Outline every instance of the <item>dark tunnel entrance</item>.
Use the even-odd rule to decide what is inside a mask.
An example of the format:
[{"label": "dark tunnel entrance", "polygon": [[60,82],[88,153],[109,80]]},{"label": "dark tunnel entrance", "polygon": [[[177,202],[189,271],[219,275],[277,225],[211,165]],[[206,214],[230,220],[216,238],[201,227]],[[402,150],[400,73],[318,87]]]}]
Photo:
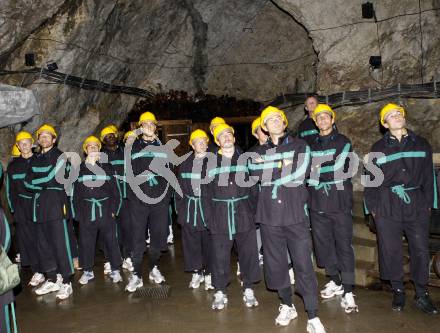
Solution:
[{"label": "dark tunnel entrance", "polygon": [[158,121],[158,135],[161,141],[164,143],[171,139],[175,139],[179,140],[181,144],[177,147],[176,153],[181,156],[190,150],[188,143],[189,136],[192,131],[196,129],[204,129],[209,135],[209,125],[212,118],[217,117],[222,117],[230,125],[234,127],[235,132],[236,142],[242,149],[246,150],[251,147],[256,143],[256,139],[251,135],[251,123],[259,114],[262,107],[261,103],[250,100],[240,100],[227,95],[217,96],[200,93],[195,95],[191,95],[184,91],[176,91],[172,90],[168,92],[156,94],[152,99],[138,101],[128,115],[122,126],[122,130],[126,131],[137,127],[137,123],[140,115],[144,112],[149,111],[154,113]]}]

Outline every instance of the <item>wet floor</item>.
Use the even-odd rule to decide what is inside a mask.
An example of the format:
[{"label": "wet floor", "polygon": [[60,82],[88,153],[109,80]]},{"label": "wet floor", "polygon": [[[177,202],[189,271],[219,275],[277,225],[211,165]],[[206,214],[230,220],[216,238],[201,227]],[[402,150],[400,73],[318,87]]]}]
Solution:
[{"label": "wet floor", "polygon": [[[171,288],[170,298],[159,300],[154,300],[147,298],[136,298],[123,291],[129,274],[124,273],[124,282],[116,285],[102,275],[103,260],[99,255],[95,269],[95,280],[84,286],[79,285],[77,281],[82,273],[76,272],[74,280],[74,294],[70,299],[63,301],[55,301],[55,294],[36,296],[28,286],[17,296],[17,314],[20,333],[56,332],[61,333],[111,333],[115,332],[139,333],[152,332],[156,333],[217,332],[281,332],[306,332],[307,319],[301,299],[297,296],[293,299],[299,315],[288,327],[276,327],[273,322],[278,312],[279,303],[275,293],[267,291],[263,282],[257,285],[255,291],[260,304],[257,308],[247,309],[243,304],[240,286],[235,274],[231,274],[231,283],[228,289],[229,304],[223,311],[211,311],[211,304],[213,293],[204,291],[203,286],[198,290],[189,290],[188,286],[191,275],[183,272],[183,263],[180,243],[178,242],[162,257],[160,268]],[[391,310],[391,296],[390,292],[357,288],[355,293],[360,312],[352,315],[345,314],[340,306],[340,298],[324,301],[320,300],[319,315],[328,332],[378,333],[383,332],[440,332],[440,316],[427,316],[413,307],[413,293],[409,290],[407,298],[407,307],[403,313],[396,313]],[[440,304],[440,288],[431,288],[431,294],[436,304]],[[148,276],[145,272],[143,284],[148,285]],[[320,288],[326,283],[320,276],[319,280]],[[27,282],[30,276],[24,275]]]}]

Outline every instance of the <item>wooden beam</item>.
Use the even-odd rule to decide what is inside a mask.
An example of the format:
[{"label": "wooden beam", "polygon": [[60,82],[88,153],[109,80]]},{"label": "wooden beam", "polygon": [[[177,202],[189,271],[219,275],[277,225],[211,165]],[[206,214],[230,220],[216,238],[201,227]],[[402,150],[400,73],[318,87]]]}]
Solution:
[{"label": "wooden beam", "polygon": [[257,118],[257,116],[244,116],[240,117],[228,117],[224,118],[227,124],[247,124],[248,122],[249,126],[253,120]]}]

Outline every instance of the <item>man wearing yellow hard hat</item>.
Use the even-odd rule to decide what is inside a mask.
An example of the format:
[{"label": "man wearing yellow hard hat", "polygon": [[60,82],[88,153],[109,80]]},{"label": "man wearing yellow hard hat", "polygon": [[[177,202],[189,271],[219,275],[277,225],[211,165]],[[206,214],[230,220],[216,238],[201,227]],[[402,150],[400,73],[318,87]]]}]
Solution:
[{"label": "man wearing yellow hard hat", "polygon": [[300,124],[298,128],[298,137],[305,140],[309,145],[317,138],[319,132],[313,119],[313,112],[319,103],[317,94],[309,94],[306,98],[304,105],[304,109],[306,116]]},{"label": "man wearing yellow hard hat", "polygon": [[239,160],[240,155],[235,146],[234,129],[226,124],[220,124],[213,130],[213,136],[216,143],[220,148],[215,157],[215,163],[209,160],[207,174],[210,183],[202,186],[202,206],[206,224],[211,233],[213,276],[213,285],[216,290],[212,304],[212,309],[223,310],[228,301],[226,290],[229,283],[231,251],[235,243],[237,249],[243,285],[243,301],[245,306],[249,308],[258,306],[258,302],[254,294],[253,286],[260,278],[254,218],[254,209],[256,201],[257,191],[255,187],[244,186],[239,183],[238,179],[249,182],[249,176],[246,161]]},{"label": "man wearing yellow hard hat", "polygon": [[310,149],[304,140],[288,135],[286,129],[288,124],[286,116],[282,110],[272,106],[268,106],[261,112],[261,127],[270,134],[267,143],[257,148],[256,152],[259,156],[252,159],[249,168],[251,175],[260,178],[261,188],[258,197],[258,202],[255,222],[259,223],[264,251],[264,266],[267,288],[277,290],[281,303],[278,315],[275,320],[276,325],[286,326],[297,317],[297,312],[293,304],[288,261],[286,254],[288,250],[292,256],[292,262],[295,269],[296,291],[302,296],[308,317],[307,330],[315,332],[326,332],[317,314],[318,304],[317,293],[317,281],[311,260],[312,250],[312,242],[310,233],[307,207],[308,199],[308,192],[305,181],[310,169]]},{"label": "man wearing yellow hard hat", "polygon": [[200,129],[196,129],[190,134],[189,143],[194,152],[184,162],[179,165],[177,173],[177,177],[182,193],[182,197],[176,193],[177,222],[181,225],[182,239],[182,246],[184,258],[184,271],[192,273],[192,278],[189,284],[189,288],[198,289],[203,282],[205,290],[209,290],[214,289],[211,282],[210,246],[211,242],[210,235],[205,222],[204,215],[201,204],[201,191],[202,169],[206,160],[206,155],[209,139],[207,133]]},{"label": "man wearing yellow hard hat", "polygon": [[309,185],[310,201],[310,218],[315,254],[318,266],[324,268],[326,274],[330,280],[320,292],[321,298],[328,299],[341,295],[341,305],[347,314],[358,312],[358,307],[354,299],[353,290],[355,282],[355,259],[352,245],[353,229],[352,211],[353,191],[351,180],[347,169],[349,164],[352,147],[350,140],[345,136],[339,133],[334,127],[336,114],[330,106],[325,104],[318,104],[312,113],[312,117],[319,131],[319,135],[311,142],[312,168]]},{"label": "man wearing yellow hard hat", "polygon": [[16,144],[13,144],[11,151],[11,157],[13,157],[13,158],[21,156],[21,152],[20,151]]},{"label": "man wearing yellow hard hat", "polygon": [[[379,168],[384,176],[383,182],[366,186],[364,192],[366,209],[374,216],[377,233],[381,279],[390,280],[393,291],[392,309],[396,311],[402,311],[405,306],[405,292],[403,279],[404,273],[402,260],[404,256],[401,236],[405,235],[409,246],[411,279],[415,286],[415,306],[427,314],[437,314],[438,310],[430,298],[427,287],[429,276],[430,257],[429,252],[429,229],[431,208],[437,208],[437,193],[433,169],[432,150],[431,146],[426,139],[419,136],[406,127],[405,110],[402,106],[390,102],[382,108],[379,115],[380,121],[387,131],[382,138],[372,146],[367,165],[367,174],[371,176],[373,168]],[[374,155],[382,152],[382,156]]]},{"label": "man wearing yellow hard hat", "polygon": [[[221,117],[215,117],[211,120],[209,129],[212,136],[216,127],[221,124],[226,124],[225,120]],[[208,152],[215,153],[218,151],[218,147],[215,142],[215,140],[210,140],[210,142],[208,144]]]},{"label": "man wearing yellow hard hat", "polygon": [[120,268],[122,261],[117,239],[116,220],[118,214],[121,207],[122,198],[116,176],[116,172],[111,163],[105,163],[101,162],[101,142],[96,136],[88,136],[83,143],[83,150],[87,157],[80,165],[78,179],[73,183],[72,204],[71,208],[73,217],[79,222],[79,262],[82,269],[83,273],[79,280],[80,284],[85,285],[94,278],[93,268],[94,264],[96,243],[98,232],[106,250],[107,258],[110,264],[110,277],[113,283],[118,283],[122,281],[120,272]]},{"label": "man wearing yellow hard hat", "polygon": [[[251,125],[251,132],[253,136],[257,139],[257,143],[246,152],[255,152],[258,147],[266,143],[268,138],[267,132],[264,131],[261,127],[261,117],[256,117],[258,118],[254,119]],[[257,226],[257,241],[259,256],[259,261],[261,267],[263,264],[263,254],[260,230],[258,224]]]},{"label": "man wearing yellow hard hat", "polygon": [[[118,240],[121,248],[121,252],[124,259],[122,266],[125,270],[133,271],[133,267],[131,257],[132,250],[131,247],[131,233],[130,212],[128,208],[127,191],[127,185],[124,179],[125,172],[124,153],[124,147],[119,144],[118,139],[118,128],[114,125],[110,125],[103,128],[100,133],[100,140],[103,145],[101,152],[107,155],[109,163],[111,164],[119,177],[117,180],[121,190],[123,202],[120,214],[117,218],[116,223],[119,235]],[[110,262],[106,261],[104,264],[104,270],[105,274],[111,274]]]},{"label": "man wearing yellow hard hat", "polygon": [[8,164],[6,176],[6,195],[9,208],[16,224],[16,233],[20,250],[20,257],[21,265],[25,266],[29,266],[33,275],[29,283],[33,288],[44,282],[45,278],[40,267],[37,248],[37,225],[33,222],[32,217],[33,206],[32,203],[32,197],[26,188],[24,182],[26,174],[28,171],[30,163],[33,157],[32,147],[34,140],[31,134],[25,131],[19,131],[16,136],[14,146],[18,151],[18,156]]},{"label": "man wearing yellow hard hat", "polygon": [[254,119],[251,125],[251,132],[252,134],[258,141],[257,145],[262,145],[267,142],[268,137],[267,133],[265,133],[261,127],[261,119],[260,117],[256,117],[258,118]]},{"label": "man wearing yellow hard hat", "polygon": [[131,131],[128,131],[124,134],[123,141],[125,145],[131,145],[133,143],[137,136],[135,132],[130,130]]},{"label": "man wearing yellow hard hat", "polygon": [[[67,210],[68,204],[68,199],[63,185],[56,180],[65,176],[67,161],[59,156],[63,154],[55,145],[58,135],[53,126],[45,124],[36,130],[36,138],[41,151],[31,159],[28,171],[25,180],[25,185],[28,191],[32,192],[33,214],[32,218],[37,227],[37,236],[39,247],[39,259],[41,271],[45,273],[46,281],[34,291],[38,296],[56,291],[56,298],[61,300],[69,298],[73,292],[71,281],[74,270],[70,242]],[[57,280],[57,273],[62,277]]]},{"label": "man wearing yellow hard hat", "polygon": [[139,125],[143,135],[134,141],[131,150],[131,170],[134,176],[142,177],[142,182],[139,186],[142,195],[154,199],[161,198],[159,202],[155,203],[144,202],[141,197],[137,195],[132,187],[127,192],[131,214],[132,240],[133,248],[132,259],[134,270],[125,289],[129,292],[133,292],[137,289],[143,286],[142,271],[143,256],[145,248],[145,237],[148,228],[151,240],[148,253],[149,257],[148,267],[149,275],[149,280],[157,284],[162,284],[165,280],[158,267],[162,251],[167,250],[167,238],[169,230],[168,225],[168,211],[171,194],[167,180],[159,174],[154,173],[150,169],[150,165],[155,159],[166,158],[166,154],[154,151],[154,147],[162,145],[156,134],[157,124],[157,120],[154,114],[150,112],[143,112],[139,119]]}]

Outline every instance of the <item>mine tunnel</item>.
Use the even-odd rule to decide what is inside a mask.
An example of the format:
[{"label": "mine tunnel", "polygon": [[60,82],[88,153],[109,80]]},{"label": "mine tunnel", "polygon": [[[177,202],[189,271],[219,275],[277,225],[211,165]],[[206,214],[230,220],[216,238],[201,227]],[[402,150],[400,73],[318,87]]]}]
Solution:
[{"label": "mine tunnel", "polygon": [[[440,293],[440,212],[438,205],[440,158],[440,33],[440,1],[196,0],[165,1],[3,0],[0,12],[0,154],[0,333],[35,332],[235,332],[277,332],[282,329],[313,333],[338,332],[439,332]],[[179,142],[172,151],[166,149],[171,139]]]}]

